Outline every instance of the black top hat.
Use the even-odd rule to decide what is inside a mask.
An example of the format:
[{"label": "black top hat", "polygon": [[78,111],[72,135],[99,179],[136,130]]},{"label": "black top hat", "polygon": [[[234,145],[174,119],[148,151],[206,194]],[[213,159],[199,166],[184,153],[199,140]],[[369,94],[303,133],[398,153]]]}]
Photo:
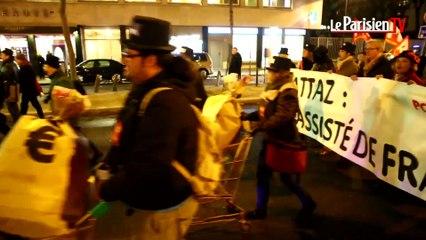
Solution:
[{"label": "black top hat", "polygon": [[129,30],[129,35],[126,40],[123,41],[123,44],[128,48],[142,51],[147,50],[163,52],[170,52],[177,48],[169,44],[170,32],[170,23],[166,21],[159,19],[149,17],[139,16],[135,16],[132,21],[132,24]]},{"label": "black top hat", "polygon": [[181,50],[181,54],[183,54],[190,58],[192,61],[194,58],[194,53],[193,49],[189,48],[190,47],[183,46]]},{"label": "black top hat", "polygon": [[344,42],[342,45],[342,47],[340,49],[345,51],[351,54],[352,56],[355,53],[356,47],[355,45],[348,42]]},{"label": "black top hat", "polygon": [[271,67],[267,67],[267,69],[274,72],[283,71],[289,71],[292,65],[292,63],[290,59],[276,56],[274,56],[274,62],[269,66]]},{"label": "black top hat", "polygon": [[53,55],[48,55],[44,64],[48,65],[53,68],[58,69],[60,67],[59,58]]},{"label": "black top hat", "polygon": [[315,50],[315,45],[307,43],[304,45],[304,49],[309,51],[312,52]]},{"label": "black top hat", "polygon": [[281,48],[279,54],[283,54],[288,55],[288,48]]},{"label": "black top hat", "polygon": [[11,49],[7,48],[6,48],[1,52],[9,56],[13,56],[13,51]]}]

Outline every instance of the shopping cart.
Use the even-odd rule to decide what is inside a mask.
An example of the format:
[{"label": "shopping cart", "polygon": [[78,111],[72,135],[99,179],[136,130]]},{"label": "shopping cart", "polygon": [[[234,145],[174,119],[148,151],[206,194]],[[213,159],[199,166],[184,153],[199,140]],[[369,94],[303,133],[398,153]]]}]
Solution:
[{"label": "shopping cart", "polygon": [[200,203],[200,209],[193,221],[191,225],[199,225],[215,223],[220,223],[234,221],[239,221],[242,231],[248,231],[251,227],[250,222],[246,221],[245,210],[234,202],[238,188],[241,176],[245,166],[252,141],[252,137],[248,136],[244,136],[241,141],[227,146],[223,149],[224,163],[224,169],[223,176],[221,179],[220,184],[215,194],[211,196],[199,197],[198,199]]}]

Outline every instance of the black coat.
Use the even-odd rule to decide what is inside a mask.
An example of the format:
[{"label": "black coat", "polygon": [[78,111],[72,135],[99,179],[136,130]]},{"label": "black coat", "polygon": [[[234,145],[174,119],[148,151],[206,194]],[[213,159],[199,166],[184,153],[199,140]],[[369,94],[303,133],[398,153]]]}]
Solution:
[{"label": "black coat", "polygon": [[[155,77],[138,86],[134,86],[129,94],[124,107],[117,118],[117,122],[122,124],[122,130],[120,134],[118,143],[110,149],[105,161],[111,165],[114,169],[118,169],[116,174],[103,185],[100,192],[103,199],[107,201],[120,200],[134,208],[149,210],[157,210],[169,208],[178,204],[193,194],[189,184],[171,165],[171,161],[175,159],[180,162],[192,173],[194,172],[197,148],[197,129],[198,123],[189,103],[193,101],[193,89],[181,83],[173,85],[174,79],[165,79],[162,73]],[[139,116],[140,103],[147,92],[152,89],[166,86],[175,89],[160,92],[151,99],[143,116]]]},{"label": "black coat", "polygon": [[360,68],[358,74],[359,77],[374,77],[377,75],[383,75],[385,79],[386,78],[389,79],[393,79],[394,73],[391,67],[391,63],[383,56],[381,56],[377,61],[373,67],[365,74],[363,68]]},{"label": "black coat", "polygon": [[30,96],[38,96],[39,94],[36,84],[36,75],[31,65],[27,64],[20,67],[20,71],[19,72],[18,77],[20,84],[20,90],[23,95]]},{"label": "black coat", "polygon": [[232,55],[228,73],[237,73],[240,78],[241,75],[242,59],[241,55],[237,52],[237,53]]}]

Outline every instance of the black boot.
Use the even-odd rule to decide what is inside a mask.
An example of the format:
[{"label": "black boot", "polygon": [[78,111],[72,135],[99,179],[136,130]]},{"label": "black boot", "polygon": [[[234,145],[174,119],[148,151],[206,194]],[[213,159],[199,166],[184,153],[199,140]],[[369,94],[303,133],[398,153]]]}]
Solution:
[{"label": "black boot", "polygon": [[246,218],[249,219],[265,219],[267,216],[267,210],[265,209],[254,209],[256,210],[247,211],[246,214]]}]

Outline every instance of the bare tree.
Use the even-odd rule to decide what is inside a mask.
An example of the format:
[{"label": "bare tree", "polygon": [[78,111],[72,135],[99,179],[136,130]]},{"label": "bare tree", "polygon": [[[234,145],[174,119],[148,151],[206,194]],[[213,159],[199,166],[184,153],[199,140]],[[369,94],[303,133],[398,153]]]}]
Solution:
[{"label": "bare tree", "polygon": [[73,80],[77,80],[76,65],[75,56],[70,37],[70,33],[67,19],[66,10],[66,0],[61,0],[60,5],[60,15],[62,24],[63,34],[65,39],[66,45],[67,50],[69,58],[70,68],[71,79]]}]

